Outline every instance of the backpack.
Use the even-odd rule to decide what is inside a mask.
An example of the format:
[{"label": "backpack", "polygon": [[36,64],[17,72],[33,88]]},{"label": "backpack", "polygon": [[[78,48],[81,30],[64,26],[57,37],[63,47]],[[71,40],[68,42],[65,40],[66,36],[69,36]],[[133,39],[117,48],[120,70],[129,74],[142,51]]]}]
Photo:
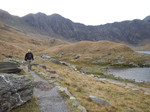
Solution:
[{"label": "backpack", "polygon": [[33,59],[33,54],[30,52],[26,54],[26,60],[30,60]]}]

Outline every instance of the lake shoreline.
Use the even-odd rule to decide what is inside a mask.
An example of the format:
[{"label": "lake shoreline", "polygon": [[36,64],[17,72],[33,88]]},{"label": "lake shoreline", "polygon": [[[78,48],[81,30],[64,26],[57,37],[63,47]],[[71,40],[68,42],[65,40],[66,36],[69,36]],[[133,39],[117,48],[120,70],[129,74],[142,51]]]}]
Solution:
[{"label": "lake shoreline", "polygon": [[129,67],[131,68],[127,67],[110,67],[106,70],[106,74],[110,75],[117,78],[125,79],[137,82],[150,82],[150,74],[149,76],[150,71],[150,67]]}]

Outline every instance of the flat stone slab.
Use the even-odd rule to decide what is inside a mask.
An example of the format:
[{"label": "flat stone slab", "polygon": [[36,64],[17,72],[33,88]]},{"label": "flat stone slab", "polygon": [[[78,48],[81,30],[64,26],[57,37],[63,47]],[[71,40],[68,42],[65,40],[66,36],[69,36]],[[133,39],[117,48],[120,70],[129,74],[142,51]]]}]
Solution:
[{"label": "flat stone slab", "polygon": [[95,103],[100,103],[107,106],[111,106],[111,104],[103,98],[98,97],[94,96],[89,96],[90,99]]},{"label": "flat stone slab", "polygon": [[0,73],[17,73],[21,72],[21,69],[20,69],[18,64],[11,62],[0,62]]}]

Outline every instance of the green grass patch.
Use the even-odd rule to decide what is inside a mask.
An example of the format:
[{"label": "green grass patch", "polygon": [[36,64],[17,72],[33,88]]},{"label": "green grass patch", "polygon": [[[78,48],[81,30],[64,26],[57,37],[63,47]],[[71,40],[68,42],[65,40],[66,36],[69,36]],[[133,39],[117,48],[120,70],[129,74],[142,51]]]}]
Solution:
[{"label": "green grass patch", "polygon": [[65,99],[69,99],[70,97],[64,92],[66,91],[59,91],[60,95]]},{"label": "green grass patch", "polygon": [[138,67],[132,64],[126,64],[128,63],[120,64],[112,64],[114,63],[110,64],[110,66],[119,67]]},{"label": "green grass patch", "polygon": [[38,105],[37,100],[33,97],[32,99],[23,105],[12,110],[11,112],[41,112]]},{"label": "green grass patch", "polygon": [[74,106],[72,105],[75,100],[68,100],[68,107],[74,112],[83,112],[81,110],[77,109],[77,106]]}]

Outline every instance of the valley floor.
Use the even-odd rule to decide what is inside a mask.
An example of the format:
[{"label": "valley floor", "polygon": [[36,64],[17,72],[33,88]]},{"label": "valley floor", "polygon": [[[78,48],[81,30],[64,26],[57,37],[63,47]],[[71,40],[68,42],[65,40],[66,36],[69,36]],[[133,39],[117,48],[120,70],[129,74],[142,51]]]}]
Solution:
[{"label": "valley floor", "polygon": [[[61,94],[63,97],[68,98],[67,100],[68,104],[67,107],[71,108],[73,112],[78,112],[82,111],[77,108],[77,107],[73,106],[73,103],[76,99],[83,106],[85,107],[88,112],[150,112],[150,107],[149,109],[150,101],[150,92],[149,85],[146,86],[148,87],[138,86],[140,85],[125,82],[125,83],[118,81],[107,79],[106,79],[95,77],[81,73],[71,64],[63,62],[63,64],[56,64],[51,61],[48,59],[43,59],[40,57],[36,57],[36,63],[40,63],[39,64],[38,66],[33,66],[33,68],[34,72],[45,79],[49,76],[56,81],[51,81],[48,83],[52,83],[67,88],[75,99],[69,99],[68,96],[64,94]],[[90,100],[89,96],[92,96],[90,95],[106,99],[111,105],[112,106],[106,106],[100,103],[95,103]],[[53,97],[52,99],[50,98],[49,100],[53,102]],[[44,103],[42,103],[46,106],[48,104]],[[64,112],[61,110],[57,112]],[[50,92],[50,96],[53,96]],[[64,110],[66,109],[63,105]],[[32,71],[33,75],[36,75],[33,73]],[[44,75],[42,74],[46,74],[46,76]],[[51,109],[53,108],[52,106]],[[48,111],[43,111],[46,112]]]}]

